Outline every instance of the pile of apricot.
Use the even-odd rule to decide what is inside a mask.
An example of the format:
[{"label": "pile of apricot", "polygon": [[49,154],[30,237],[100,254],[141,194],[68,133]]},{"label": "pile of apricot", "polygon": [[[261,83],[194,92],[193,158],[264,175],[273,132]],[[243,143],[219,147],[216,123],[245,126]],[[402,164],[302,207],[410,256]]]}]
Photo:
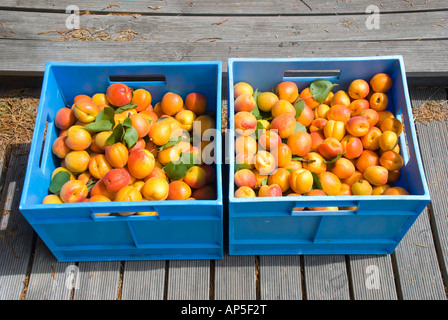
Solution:
[{"label": "pile of apricot", "polygon": [[[201,141],[201,134],[208,128],[216,128],[215,117],[206,110],[207,101],[203,94],[193,91],[183,98],[178,93],[168,92],[153,106],[150,92],[141,88],[134,90],[122,83],[114,83],[108,87],[106,92],[95,93],[92,97],[81,93],[75,97],[72,105],[58,110],[54,120],[58,135],[52,146],[52,153],[61,160],[60,166],[56,168],[52,174],[52,180],[60,171],[69,173],[69,177],[56,192],[50,192],[41,203],[106,202],[115,201],[168,200],[193,200],[216,199],[215,176],[215,168],[213,164],[203,164],[200,152],[210,142],[202,141],[200,147],[192,146],[192,139],[184,137],[197,135]],[[197,162],[188,165],[188,169],[182,176],[175,178],[170,177],[165,170],[166,165],[178,161],[183,155],[194,154]],[[201,123],[199,129],[193,128],[193,122]],[[122,132],[115,132],[116,126],[122,126]],[[121,216],[135,213],[120,213]],[[108,130],[100,129],[104,124]],[[152,212],[136,214],[158,214]],[[130,130],[126,137],[125,130]]]},{"label": "pile of apricot", "polygon": [[[399,195],[410,194],[404,188],[394,185],[400,178],[400,170],[404,164],[400,154],[399,137],[403,132],[403,125],[388,108],[388,92],[392,87],[392,78],[384,73],[380,73],[367,80],[357,79],[351,82],[348,88],[335,90],[331,88],[326,95],[317,100],[309,86],[300,90],[295,82],[285,81],[279,83],[273,91],[259,92],[246,82],[239,82],[234,85],[235,168],[234,181],[236,188],[234,196],[238,198],[245,197],[369,195]],[[339,208],[329,207],[332,211]]]}]

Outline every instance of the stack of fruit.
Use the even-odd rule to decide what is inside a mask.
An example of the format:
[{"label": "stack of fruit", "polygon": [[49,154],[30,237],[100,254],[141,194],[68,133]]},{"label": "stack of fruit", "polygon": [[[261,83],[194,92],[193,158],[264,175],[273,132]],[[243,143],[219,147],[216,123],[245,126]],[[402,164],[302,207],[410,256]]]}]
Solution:
[{"label": "stack of fruit", "polygon": [[[204,131],[216,127],[215,116],[206,109],[206,97],[200,93],[192,92],[184,98],[173,92],[166,92],[160,101],[153,106],[150,92],[142,88],[134,90],[121,83],[114,83],[108,87],[106,93],[97,93],[92,96],[81,94],[75,97],[73,105],[60,109],[53,120],[59,134],[52,146],[52,153],[61,160],[61,165],[53,171],[48,195],[44,198],[42,203],[62,203],[154,200],[191,200],[216,199],[215,176],[215,168],[213,163],[203,163],[201,154],[208,144],[214,144],[209,141],[201,141]],[[201,142],[197,145],[192,145],[193,137]],[[156,214],[151,212],[139,214]],[[126,215],[132,213],[120,213]]]},{"label": "stack of fruit", "polygon": [[[325,79],[317,79],[300,91],[295,82],[287,81],[280,82],[272,92],[260,92],[245,81],[234,85],[235,168],[234,181],[236,186],[235,197],[297,196],[378,195],[398,195],[409,194],[404,188],[392,185],[400,179],[400,170],[404,163],[398,142],[403,130],[403,125],[388,108],[388,92],[392,87],[392,79],[388,74],[380,73],[367,80],[359,79],[352,81],[346,90],[340,89],[333,93],[336,85]],[[338,209],[333,207],[316,209]]]}]

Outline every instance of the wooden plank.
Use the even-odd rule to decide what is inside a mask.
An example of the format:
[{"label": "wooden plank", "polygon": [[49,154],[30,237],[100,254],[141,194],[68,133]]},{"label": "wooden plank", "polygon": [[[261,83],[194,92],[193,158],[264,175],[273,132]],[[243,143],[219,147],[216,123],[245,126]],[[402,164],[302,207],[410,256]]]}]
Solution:
[{"label": "wooden plank", "polygon": [[260,300],[301,300],[303,295],[302,290],[302,282],[300,268],[300,256],[294,256],[287,255],[283,256],[260,256],[259,276],[260,288]]},{"label": "wooden plank", "polygon": [[26,168],[28,155],[29,145],[23,145],[13,151],[10,159],[1,200],[2,213],[0,222],[0,300],[17,300],[21,298],[24,289],[32,250],[34,245],[33,240],[35,233],[28,223],[18,210],[20,199]]},{"label": "wooden plank", "polygon": [[167,297],[168,300],[208,300],[210,297],[210,260],[171,260],[169,264],[168,284]]},{"label": "wooden plank", "polygon": [[40,238],[38,238],[34,255],[33,262],[26,293],[26,300],[70,300],[75,284],[75,276],[79,268],[73,263],[63,263],[58,261],[53,255]]},{"label": "wooden plank", "polygon": [[304,258],[304,270],[307,300],[349,300],[350,298],[347,271],[345,257],[344,255],[306,255]]},{"label": "wooden plank", "polygon": [[[98,42],[113,41],[121,45],[126,36],[131,35],[133,42],[162,43],[166,42],[205,41],[213,41],[235,42],[241,45],[250,41],[273,42],[277,43],[293,41],[306,42],[335,42],[342,41],[348,47],[354,42],[404,40],[413,40],[448,39],[448,31],[445,11],[434,12],[397,13],[381,16],[378,29],[369,29],[366,20],[368,16],[364,14],[352,15],[332,15],[320,20],[313,16],[290,17],[286,16],[237,16],[233,17],[219,16],[145,16],[137,18],[126,16],[94,15],[85,15],[80,18],[79,27],[89,32],[76,40],[84,42],[96,38]],[[12,40],[75,40],[74,35],[57,33],[58,31],[69,32],[66,25],[67,15],[59,13],[43,13],[8,11],[0,11],[0,20],[2,29],[0,38]],[[130,34],[131,30],[137,34]],[[90,32],[95,32],[92,37]]]},{"label": "wooden plank", "polygon": [[353,297],[354,300],[398,300],[391,258],[391,255],[349,255],[348,260],[350,268],[350,282],[352,287]]},{"label": "wooden plank", "polygon": [[[408,232],[395,251],[393,255],[396,262],[397,276],[399,283],[400,294],[404,300],[422,299],[427,300],[440,299],[445,300],[446,296],[444,288],[437,255],[431,228],[429,214],[427,209],[425,209]],[[440,172],[437,176],[437,166],[433,159],[437,159],[439,153],[446,154],[445,150],[447,145],[442,134],[437,130],[426,130],[418,124],[419,142],[420,151],[423,157],[425,171],[429,179],[440,178]],[[435,98],[434,92],[426,89],[422,90],[411,89],[412,103],[414,107],[420,106],[423,101],[421,98],[423,94],[427,97]],[[433,199],[434,204],[437,200]]]},{"label": "wooden plank", "polygon": [[79,288],[75,290],[73,300],[116,300],[118,296],[121,262],[119,261],[102,261],[98,262],[92,261],[94,262],[79,262],[79,270],[78,277],[75,281],[79,284]]},{"label": "wooden plank", "polygon": [[166,261],[162,260],[158,261],[126,261],[124,264],[124,269],[121,296],[121,300],[160,300],[164,299],[165,271]]},{"label": "wooden plank", "polygon": [[[381,13],[405,11],[439,10],[448,8],[444,0],[420,1],[392,1],[370,0],[353,0],[349,1],[341,0],[285,1],[271,1],[267,0],[255,1],[242,1],[238,2],[228,1],[194,1],[172,0],[168,1],[160,0],[153,0],[149,1],[139,0],[134,1],[116,0],[112,6],[109,1],[96,1],[83,0],[75,2],[82,12],[86,10],[107,13],[134,13],[160,15],[165,14],[172,14],[193,15],[206,14],[213,15],[217,14],[238,15],[295,15],[299,14],[312,15],[332,14],[365,13],[368,6],[373,5],[377,6]],[[1,8],[14,7],[22,10],[57,11],[64,11],[70,5],[74,5],[73,1],[67,0],[59,0],[36,1],[30,0],[3,0]]]},{"label": "wooden plank", "polygon": [[215,281],[214,286],[215,290],[214,295],[214,300],[254,300],[257,298],[256,289],[256,279],[255,256],[230,256],[226,254],[222,260],[216,260],[215,265]]}]

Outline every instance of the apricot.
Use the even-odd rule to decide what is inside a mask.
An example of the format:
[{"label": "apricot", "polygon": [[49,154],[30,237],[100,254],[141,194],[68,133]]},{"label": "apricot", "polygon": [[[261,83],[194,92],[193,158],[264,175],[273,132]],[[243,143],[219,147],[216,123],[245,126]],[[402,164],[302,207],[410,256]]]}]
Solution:
[{"label": "apricot", "polygon": [[304,156],[310,152],[312,145],[312,141],[310,136],[307,132],[301,131],[297,131],[290,135],[287,141],[287,145],[289,146],[291,150],[293,155],[300,156]]},{"label": "apricot", "polygon": [[179,143],[173,146],[164,149],[158,152],[157,157],[158,161],[163,165],[165,165],[171,161],[175,161],[179,159],[181,153],[188,151],[191,147],[191,143],[184,141],[180,141]]},{"label": "apricot", "polygon": [[298,122],[304,126],[306,127],[310,126],[314,119],[314,113],[311,108],[307,105],[306,104],[300,115],[297,119],[297,123]]},{"label": "apricot", "polygon": [[155,159],[152,153],[146,149],[139,149],[132,151],[129,155],[127,165],[130,174],[134,177],[138,179],[143,179],[151,173],[155,166]]},{"label": "apricot", "polygon": [[184,105],[185,109],[194,112],[196,116],[198,116],[206,112],[207,101],[206,97],[202,94],[197,92],[191,92],[186,96]]},{"label": "apricot", "polygon": [[379,139],[379,147],[384,151],[391,151],[397,146],[398,142],[398,137],[396,133],[392,131],[383,131]]},{"label": "apricot", "polygon": [[112,192],[108,191],[103,179],[99,179],[94,185],[90,191],[90,194],[91,198],[98,195],[100,196],[104,196],[111,200],[114,200],[115,198],[116,192]]},{"label": "apricot", "polygon": [[374,124],[378,127],[381,127],[382,122],[386,119],[389,118],[395,118],[394,114],[390,111],[389,110],[386,110],[377,112],[378,114],[378,120],[376,124]]},{"label": "apricot", "polygon": [[110,104],[114,106],[119,107],[126,105],[130,103],[132,99],[132,92],[130,88],[126,85],[121,83],[113,83],[107,88],[106,93],[106,97]]},{"label": "apricot", "polygon": [[281,114],[273,119],[270,126],[270,129],[277,130],[279,135],[282,139],[288,138],[292,133],[294,133],[296,126],[296,120],[293,114]]},{"label": "apricot", "polygon": [[75,174],[79,174],[87,170],[89,165],[90,159],[90,157],[86,150],[76,151],[78,150],[73,150],[68,153],[64,159],[65,159],[65,165],[67,169],[71,172]]},{"label": "apricot", "polygon": [[107,146],[105,150],[105,155],[108,162],[115,168],[123,168],[127,165],[129,155],[128,150],[124,144],[120,142],[116,142],[116,143],[110,146]]},{"label": "apricot", "polygon": [[60,197],[63,202],[66,203],[82,202],[88,195],[88,189],[86,185],[81,181],[77,180],[69,180],[61,187],[60,192]]},{"label": "apricot", "polygon": [[284,81],[279,83],[276,87],[275,92],[279,98],[281,100],[285,100],[291,103],[293,103],[297,98],[299,94],[298,88],[296,84],[294,82],[290,81]]},{"label": "apricot", "polygon": [[401,177],[401,174],[400,169],[396,169],[398,170],[388,171],[388,180],[387,182],[392,184],[393,183],[397,182]]},{"label": "apricot", "polygon": [[331,169],[331,172],[335,174],[339,179],[344,180],[342,179],[347,179],[354,174],[356,170],[355,166],[352,161],[346,158],[339,158],[333,165]]},{"label": "apricot", "polygon": [[291,160],[285,167],[285,169],[287,169],[291,171],[295,171],[294,170],[302,168],[302,163],[300,161],[296,160]]},{"label": "apricot", "polygon": [[244,111],[250,112],[255,108],[256,104],[255,98],[250,94],[246,93],[247,94],[242,94],[238,96],[234,102],[234,108],[235,112]]},{"label": "apricot", "polygon": [[54,154],[59,158],[63,159],[71,150],[67,145],[66,142],[67,137],[66,136],[62,136],[56,138],[52,145],[52,153]]},{"label": "apricot", "polygon": [[310,125],[309,128],[310,133],[312,133],[316,131],[322,131],[323,133],[323,129],[326,123],[327,123],[327,119],[321,118],[316,118],[318,119],[314,119]]},{"label": "apricot", "polygon": [[373,91],[376,92],[382,92],[384,93],[390,90],[392,86],[393,82],[390,76],[384,73],[378,73],[373,76],[370,80],[370,85]]},{"label": "apricot", "polygon": [[234,99],[238,98],[241,94],[248,94],[253,95],[254,91],[252,86],[246,82],[239,82],[235,84],[233,90],[234,88]]},{"label": "apricot", "polygon": [[155,165],[152,171],[151,171],[149,175],[144,178],[144,180],[145,182],[151,178],[156,177],[162,178],[166,180],[168,179],[164,171],[160,168],[156,166]]},{"label": "apricot", "polygon": [[84,123],[89,123],[94,121],[99,113],[97,105],[92,101],[90,100],[85,99],[78,101],[74,104],[72,108],[76,118]]},{"label": "apricot", "polygon": [[269,151],[270,150],[275,148],[281,143],[282,143],[281,137],[279,136],[275,130],[266,130],[259,136],[258,141],[259,145],[264,149]]},{"label": "apricot", "polygon": [[372,195],[383,195],[386,190],[390,188],[391,187],[387,184],[383,184],[385,185],[375,186],[374,186],[372,191]]},{"label": "apricot", "polygon": [[286,167],[290,162],[292,158],[292,152],[290,148],[287,144],[283,143],[279,143],[275,148],[271,149],[271,154],[273,155],[278,167]]},{"label": "apricot", "polygon": [[253,169],[252,172],[254,173],[256,181],[255,186],[252,188],[256,190],[257,190],[265,183],[267,183],[269,175],[261,174],[255,169]]},{"label": "apricot", "polygon": [[286,192],[290,187],[289,181],[289,177],[291,173],[286,169],[284,168],[277,168],[268,178],[268,183],[269,185],[273,185],[275,184],[279,185],[282,191],[282,192]]},{"label": "apricot", "polygon": [[375,186],[385,185],[388,181],[388,170],[385,168],[381,166],[371,166],[367,168],[366,169],[363,174],[365,180],[366,179],[371,185]]},{"label": "apricot", "polygon": [[320,131],[315,131],[310,133],[310,135],[312,142],[311,151],[318,151],[319,146],[325,139],[325,137],[323,133],[323,130],[318,130]]},{"label": "apricot", "polygon": [[263,185],[260,189],[258,195],[260,197],[280,197],[284,194],[282,194],[282,190],[280,186],[276,184],[271,184],[273,185]]},{"label": "apricot", "polygon": [[333,173],[329,171],[324,172],[318,175],[320,182],[322,186],[322,190],[329,195],[338,195],[340,192],[341,186],[341,182],[339,178]]},{"label": "apricot", "polygon": [[255,175],[251,170],[247,169],[242,169],[235,172],[234,177],[235,184],[239,187],[246,186],[253,188],[255,187],[257,181]]},{"label": "apricot", "polygon": [[136,130],[138,134],[138,138],[142,138],[146,136],[151,128],[151,124],[145,116],[138,113],[137,114],[133,114],[128,118],[130,118],[132,123],[132,127]]},{"label": "apricot", "polygon": [[369,93],[370,89],[369,84],[368,82],[362,79],[356,79],[350,83],[348,90],[348,95],[353,99],[362,99],[366,97]]},{"label": "apricot", "polygon": [[165,200],[168,198],[169,190],[169,184],[167,180],[161,177],[152,177],[146,181],[141,191],[142,194],[145,199],[150,200],[158,201],[159,200]]},{"label": "apricot", "polygon": [[403,131],[403,124],[398,119],[394,118],[385,118],[381,123],[380,128],[382,132],[388,131],[392,131],[396,133],[397,136],[400,136]]},{"label": "apricot", "polygon": [[89,171],[86,171],[82,173],[78,176],[77,180],[79,180],[86,184],[91,181],[92,176]]},{"label": "apricot", "polygon": [[[115,198],[115,201],[139,201],[143,200],[142,194],[138,191],[138,189],[132,186],[125,186],[118,191]],[[123,215],[122,212],[121,215]],[[126,215],[128,214],[123,214]]]},{"label": "apricot", "polygon": [[341,143],[343,151],[343,156],[348,159],[354,159],[358,158],[361,154],[363,150],[363,145],[361,140],[357,137],[352,136],[350,135],[346,135],[341,141]]},{"label": "apricot", "polygon": [[141,88],[134,90],[131,102],[135,103],[137,105],[136,110],[139,112],[145,110],[151,105],[152,99],[150,92],[142,88]]},{"label": "apricot", "polygon": [[70,175],[70,180],[76,180],[76,176],[68,169],[65,167],[64,167],[60,166],[62,167],[57,167],[57,168],[53,170],[50,181],[56,174],[57,173],[61,171],[68,172]]},{"label": "apricot", "polygon": [[257,124],[257,120],[254,115],[248,112],[243,111],[237,112],[234,117],[234,123],[236,131],[237,134],[246,136],[250,135],[255,132]]},{"label": "apricot", "polygon": [[[109,106],[109,102],[107,99],[106,94],[102,93],[97,93],[92,96],[91,101],[97,105],[97,107],[101,105],[108,106]],[[99,108],[98,111],[101,111]]]},{"label": "apricot", "polygon": [[369,101],[368,101],[365,99],[357,99],[355,100],[354,100],[350,103],[349,108],[351,112],[351,117],[358,116],[365,110],[368,110],[369,108]]},{"label": "apricot", "polygon": [[388,98],[387,94],[378,92],[375,93],[371,95],[369,103],[370,103],[370,108],[378,112],[380,111],[384,111],[387,108],[388,104]]},{"label": "apricot", "polygon": [[352,191],[351,190],[351,186],[347,184],[343,183],[341,183],[341,189],[339,195],[344,196],[349,196],[353,195]]},{"label": "apricot", "polygon": [[42,199],[42,204],[51,204],[64,203],[60,197],[60,196],[54,194],[50,194],[50,195],[45,196],[43,200]]},{"label": "apricot", "polygon": [[91,100],[93,99],[89,96],[85,94],[80,94],[76,96],[75,95],[74,102],[75,103],[81,100]]},{"label": "apricot", "polygon": [[[202,140],[204,137],[204,133],[210,134],[209,133],[210,130],[216,129],[216,123],[215,118],[209,115],[201,115],[196,118],[193,124],[193,135],[198,137]],[[255,131],[257,123],[256,119],[251,113],[247,112],[239,112],[235,116],[235,127],[238,127],[237,122],[243,127],[247,126],[249,132],[249,127],[254,126],[253,132]],[[241,116],[241,113],[243,114],[243,118],[238,118]],[[237,117],[239,113],[240,115]],[[249,135],[252,133],[248,134]]]},{"label": "apricot", "polygon": [[310,87],[307,87],[301,91],[300,94],[300,98],[304,100],[305,104],[312,109],[314,109],[318,107],[320,103],[314,99],[312,92],[310,91]]},{"label": "apricot", "polygon": [[330,109],[326,115],[328,120],[332,120],[339,121],[345,123],[349,120],[351,116],[351,112],[349,107],[345,105],[341,104],[335,104],[330,107]]},{"label": "apricot", "polygon": [[75,124],[76,120],[77,120],[75,115],[73,109],[69,108],[63,108],[58,110],[55,116],[54,122],[56,127],[62,130],[65,130],[69,128]]},{"label": "apricot", "polygon": [[320,104],[314,110],[313,109],[314,113],[315,118],[322,118],[327,119],[327,114],[330,109],[330,106],[326,104]]},{"label": "apricot", "polygon": [[373,189],[373,188],[371,185],[367,180],[363,179],[360,179],[354,183],[351,187],[351,188],[353,195],[372,195]]},{"label": "apricot", "polygon": [[313,178],[312,174],[309,170],[302,168],[301,169],[297,169],[292,172],[289,177],[289,181],[291,189],[296,193],[301,194],[303,194],[311,190],[313,183]]},{"label": "apricot", "polygon": [[365,118],[366,118],[370,125],[370,126],[374,126],[378,123],[379,119],[379,113],[376,111],[372,109],[366,109],[361,112],[360,115],[361,116]]},{"label": "apricot", "polygon": [[351,118],[346,122],[346,131],[351,135],[357,137],[361,137],[367,134],[370,128],[370,124],[367,119],[361,116],[355,116]]},{"label": "apricot", "polygon": [[357,181],[361,179],[363,179],[363,173],[362,173],[359,171],[355,171],[351,176],[345,179],[342,179],[342,183],[346,184],[351,186],[352,185]]},{"label": "apricot", "polygon": [[136,150],[141,149],[145,149],[146,145],[146,143],[144,139],[143,138],[139,138],[136,142],[135,144],[132,148],[128,149],[129,153],[129,154]]},{"label": "apricot", "polygon": [[383,192],[383,195],[409,195],[410,193],[405,189],[401,187],[393,187],[389,188]]},{"label": "apricot", "polygon": [[[304,195],[307,196],[327,196],[327,194],[323,191],[319,189],[314,189],[309,191]],[[314,211],[323,211],[327,209],[327,207],[308,207],[309,210]]]},{"label": "apricot", "polygon": [[163,121],[156,121],[150,128],[148,132],[148,136],[155,145],[161,146],[169,142],[171,137],[172,132],[172,128],[169,122]]},{"label": "apricot", "polygon": [[390,171],[392,171],[400,169],[404,165],[404,161],[402,157],[397,153],[393,151],[387,151],[383,153],[379,159],[380,164],[385,168]]},{"label": "apricot", "polygon": [[355,164],[356,168],[362,173],[366,170],[365,169],[371,166],[375,166],[380,165],[379,158],[379,157],[376,152],[375,152],[371,150],[363,150],[363,151],[360,156],[356,159]]},{"label": "apricot", "polygon": [[[188,184],[181,180],[176,180],[169,183],[168,201],[169,200],[185,200],[189,198],[192,194],[190,186]],[[196,198],[195,196],[192,197]]]},{"label": "apricot", "polygon": [[294,107],[289,101],[285,100],[278,100],[273,106],[271,110],[271,113],[274,118],[282,114],[290,114],[294,116],[296,115],[296,111]]},{"label": "apricot", "polygon": [[342,155],[343,151],[343,149],[342,145],[337,139],[330,137],[331,138],[326,138],[319,146],[318,150],[324,159],[329,160],[336,158],[338,155]]},{"label": "apricot", "polygon": [[88,169],[90,174],[97,179],[99,179],[103,178],[106,173],[113,169],[113,167],[107,160],[106,156],[103,154],[97,154],[92,157],[89,162],[89,166]]},{"label": "apricot", "polygon": [[325,162],[323,157],[317,152],[309,152],[305,157],[304,155],[302,167],[314,173],[319,174],[326,171],[327,170],[327,166]]},{"label": "apricot", "polygon": [[235,152],[236,154],[243,153],[249,153],[255,155],[258,149],[257,141],[252,137],[250,136],[238,136],[235,140]]},{"label": "apricot", "polygon": [[87,149],[90,145],[92,140],[92,138],[89,132],[81,127],[82,126],[75,125],[70,127],[67,131],[67,137],[65,141],[66,144],[70,149],[79,151]]},{"label": "apricot", "polygon": [[382,134],[381,130],[379,128],[375,127],[371,127],[365,135],[361,137],[361,140],[363,144],[363,148],[366,150],[374,150],[374,151],[379,149],[379,139]]},{"label": "apricot", "polygon": [[257,100],[257,105],[260,110],[266,112],[271,112],[272,108],[274,105],[279,99],[277,95],[275,93],[271,92],[263,92],[258,95]]},{"label": "apricot", "polygon": [[329,120],[328,120],[324,127],[323,131],[326,138],[330,138],[331,137],[336,139],[339,141],[341,141],[343,137],[344,137],[346,132],[345,123],[341,121]]},{"label": "apricot", "polygon": [[110,193],[115,193],[126,186],[129,186],[131,180],[131,176],[127,170],[118,168],[114,168],[106,173],[103,178],[104,183],[107,189]]},{"label": "apricot", "polygon": [[259,150],[255,156],[255,162],[254,167],[261,173],[259,174],[268,175],[273,172],[276,168],[277,164],[274,157],[270,152],[262,150]]},{"label": "apricot", "polygon": [[254,197],[256,197],[255,191],[251,188],[247,186],[245,186],[238,188],[234,193],[234,197],[237,198]]},{"label": "apricot", "polygon": [[182,110],[183,106],[183,100],[181,96],[173,92],[166,92],[162,98],[160,106],[164,113],[165,114],[170,116],[174,115]]},{"label": "apricot", "polygon": [[269,121],[265,119],[257,119],[257,127],[259,123],[260,124],[262,128],[261,129],[265,130],[269,130],[271,125]]},{"label": "apricot", "polygon": [[192,166],[192,167],[188,169],[184,178],[183,177],[184,182],[188,184],[191,188],[196,189],[203,187],[207,184],[206,176],[206,172],[202,167],[198,166]]},{"label": "apricot", "polygon": [[193,111],[189,110],[182,110],[175,115],[175,119],[181,124],[181,128],[189,132],[193,130],[193,124],[197,117],[195,113]]},{"label": "apricot", "polygon": [[346,92],[342,90],[340,90],[336,92],[332,98],[330,103],[330,107],[334,106],[335,105],[344,105],[348,107],[349,106],[351,102],[350,98]]},{"label": "apricot", "polygon": [[207,185],[203,187],[198,189],[195,189],[192,194],[191,197],[197,200],[216,200],[217,198],[216,189],[213,187],[209,185]]}]

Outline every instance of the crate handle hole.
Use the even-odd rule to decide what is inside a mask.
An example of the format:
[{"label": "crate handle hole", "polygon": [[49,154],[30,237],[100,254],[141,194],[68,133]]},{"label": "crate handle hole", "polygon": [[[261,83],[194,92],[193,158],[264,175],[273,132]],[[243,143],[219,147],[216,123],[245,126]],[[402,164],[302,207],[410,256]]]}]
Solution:
[{"label": "crate handle hole", "polygon": [[342,70],[284,70],[283,81],[308,81],[313,80],[317,78],[325,79],[331,81],[338,81]]},{"label": "crate handle hole", "polygon": [[124,83],[129,85],[132,86],[132,84],[141,84],[157,86],[162,86],[166,85],[166,76],[162,74],[150,74],[146,75],[113,75],[109,76],[109,79],[111,83],[116,82]]}]

